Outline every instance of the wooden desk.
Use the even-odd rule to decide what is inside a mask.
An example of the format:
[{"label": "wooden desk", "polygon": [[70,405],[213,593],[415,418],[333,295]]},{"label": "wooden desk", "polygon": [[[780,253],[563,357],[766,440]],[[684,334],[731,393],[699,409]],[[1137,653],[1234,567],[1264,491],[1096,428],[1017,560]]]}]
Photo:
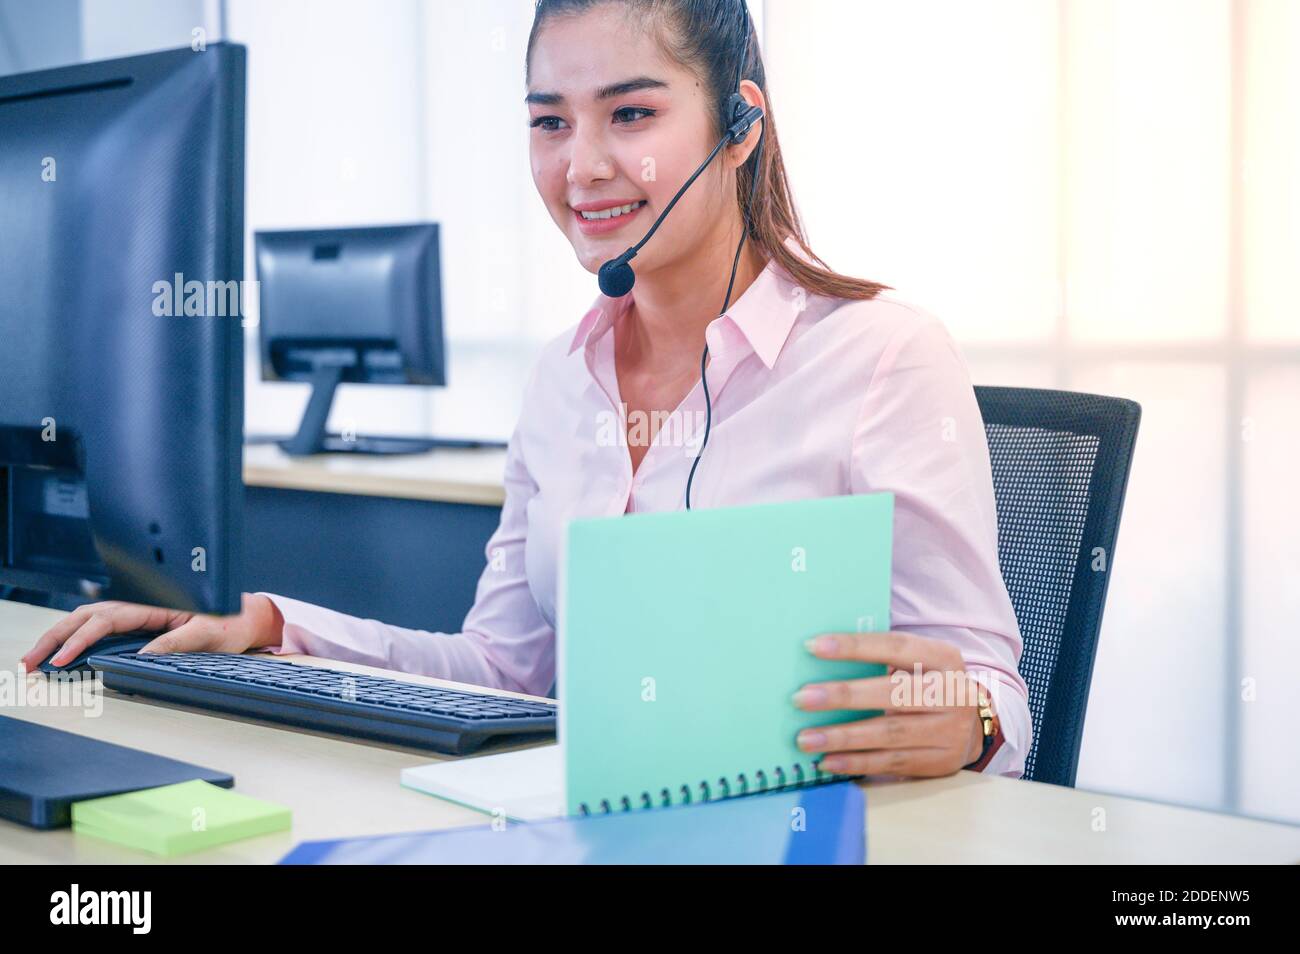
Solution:
[{"label": "wooden desk", "polygon": [[367,455],[327,454],[296,458],[288,456],[275,445],[251,445],[244,448],[243,475],[246,486],[307,491],[349,494],[501,507],[504,500],[503,478],[506,452],[500,449],[471,450],[443,449],[415,455]]},{"label": "wooden desk", "polygon": [[[1093,863],[1300,862],[1300,827],[1250,820],[1150,802],[962,772],[939,780],[867,784],[868,856],[872,863]],[[400,769],[438,759],[429,752],[363,742],[108,693],[98,717],[87,717],[81,709],[15,707],[4,714],[232,772],[238,792],[287,805],[293,812],[292,832],[263,836],[178,859],[185,863],[275,862],[301,840],[445,828],[487,823],[482,814],[399,786]],[[66,831],[40,832],[0,820],[0,863],[156,863],[159,859]],[[60,613],[0,601],[0,678],[17,679],[17,659]],[[314,663],[366,673],[366,668],[313,659]],[[413,682],[439,682],[422,677],[402,676]],[[1095,829],[1103,811],[1105,830]]]}]

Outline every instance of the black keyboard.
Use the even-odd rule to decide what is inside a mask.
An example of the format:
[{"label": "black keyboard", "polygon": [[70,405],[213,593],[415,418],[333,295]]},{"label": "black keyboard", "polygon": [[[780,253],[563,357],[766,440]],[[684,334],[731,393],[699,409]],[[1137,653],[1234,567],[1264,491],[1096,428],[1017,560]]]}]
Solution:
[{"label": "black keyboard", "polygon": [[260,654],[187,653],[91,655],[89,666],[102,673],[106,688],[309,728],[461,755],[475,750],[490,738],[502,735],[532,735],[555,732],[557,707],[551,704],[414,683],[270,659]]}]

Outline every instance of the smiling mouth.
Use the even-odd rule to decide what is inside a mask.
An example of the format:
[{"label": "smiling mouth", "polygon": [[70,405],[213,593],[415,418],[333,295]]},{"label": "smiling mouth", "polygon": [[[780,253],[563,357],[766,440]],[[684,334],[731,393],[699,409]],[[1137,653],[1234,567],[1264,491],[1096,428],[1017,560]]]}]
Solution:
[{"label": "smiling mouth", "polygon": [[630,214],[646,204],[645,199],[629,204],[593,212],[581,211],[577,214],[584,220],[589,221],[607,220]]}]

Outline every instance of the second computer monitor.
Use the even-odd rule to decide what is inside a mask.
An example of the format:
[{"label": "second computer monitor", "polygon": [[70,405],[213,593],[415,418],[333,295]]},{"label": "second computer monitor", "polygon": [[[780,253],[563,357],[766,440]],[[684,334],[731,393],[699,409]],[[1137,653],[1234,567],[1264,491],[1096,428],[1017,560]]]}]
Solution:
[{"label": "second computer monitor", "polygon": [[396,226],[257,232],[255,238],[257,273],[260,284],[260,344],[263,379],[275,381],[308,381],[314,388],[297,435],[280,445],[292,455],[324,452],[409,453],[438,445],[435,440],[330,435],[324,430],[335,390],[339,383],[441,385],[446,383],[442,321],[439,227],[435,223]]}]

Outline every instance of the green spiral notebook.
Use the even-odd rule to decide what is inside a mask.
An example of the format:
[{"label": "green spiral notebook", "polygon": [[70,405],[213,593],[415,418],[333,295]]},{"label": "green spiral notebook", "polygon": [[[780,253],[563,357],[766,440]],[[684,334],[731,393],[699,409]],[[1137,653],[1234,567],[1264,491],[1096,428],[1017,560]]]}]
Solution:
[{"label": "green spiral notebook", "polygon": [[559,739],[564,751],[565,806],[569,814],[691,803],[840,778],[821,772],[812,756],[796,748],[795,737],[802,728],[864,718],[864,713],[806,713],[793,707],[792,694],[806,682],[883,675],[884,665],[820,660],[807,651],[804,640],[821,633],[889,630],[893,494],[867,494],[738,507],[575,520],[569,524],[559,584]]}]

